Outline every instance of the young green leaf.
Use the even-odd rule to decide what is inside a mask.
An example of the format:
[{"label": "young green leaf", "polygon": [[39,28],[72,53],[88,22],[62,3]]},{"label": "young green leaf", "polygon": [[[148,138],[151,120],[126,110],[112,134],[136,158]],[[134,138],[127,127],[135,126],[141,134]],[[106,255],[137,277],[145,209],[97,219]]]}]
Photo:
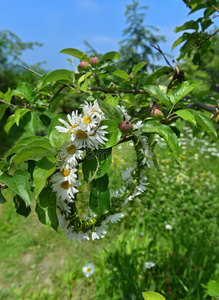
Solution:
[{"label": "young green leaf", "polygon": [[106,173],[104,176],[98,179],[94,179],[91,184],[90,194],[89,205],[90,208],[95,214],[100,215],[104,214],[108,212],[110,208],[110,195],[108,187],[108,183],[109,181],[108,176]]},{"label": "young green leaf", "polygon": [[110,60],[119,60],[120,58],[120,57],[119,53],[115,51],[110,51],[112,52],[108,52],[104,54],[100,60],[100,62]]},{"label": "young green leaf", "polygon": [[195,117],[190,111],[186,110],[179,110],[175,112],[179,117],[185,120],[190,122],[191,123],[195,125],[197,125],[195,118]]},{"label": "young green leaf", "polygon": [[34,93],[31,87],[28,83],[24,82],[23,82],[19,84],[18,84],[17,88],[14,90],[12,90],[12,95],[15,95],[30,101],[34,98]]},{"label": "young green leaf", "polygon": [[49,108],[51,112],[54,112],[56,109],[59,103],[66,95],[67,94],[58,94],[53,97],[52,98],[52,99],[49,104]]},{"label": "young green leaf", "polygon": [[181,26],[175,28],[174,31],[175,33],[179,33],[178,32],[190,29],[194,29],[194,30],[198,31],[199,27],[198,22],[193,20],[186,22]]},{"label": "young green leaf", "polygon": [[125,71],[121,70],[117,70],[112,73],[112,74],[123,79],[127,81],[129,78],[129,76]]},{"label": "young green leaf", "polygon": [[151,291],[147,291],[149,292],[144,292],[142,293],[144,300],[165,300],[165,299],[161,294]]},{"label": "young green leaf", "polygon": [[169,75],[172,71],[173,70],[169,67],[166,66],[156,71],[152,74],[148,76],[144,79],[144,84],[149,85],[153,84],[156,80],[162,76],[167,75]]},{"label": "young green leaf", "polygon": [[194,81],[184,81],[184,82],[178,85],[173,91],[170,97],[171,103],[175,105],[175,104],[187,95],[195,88],[201,83]]},{"label": "young green leaf", "polygon": [[88,77],[92,74],[92,72],[88,72],[86,73],[79,78],[78,83],[79,85],[81,83]]},{"label": "young green leaf", "polygon": [[58,53],[62,53],[70,55],[79,59],[83,61],[91,62],[90,61],[90,59],[88,55],[81,51],[77,49],[73,48],[66,48],[62,50]]},{"label": "young green leaf", "polygon": [[131,72],[133,75],[134,77],[136,75],[138,71],[144,67],[147,63],[145,62],[141,62],[139,63],[132,68],[132,72]]},{"label": "young green leaf", "polygon": [[150,133],[154,134],[155,133],[159,135],[165,140],[168,146],[170,151],[177,162],[178,162],[179,149],[178,148],[178,140],[176,135],[171,128],[165,125],[159,123],[155,121],[149,121],[142,126],[142,131],[146,133]]},{"label": "young green leaf", "polygon": [[111,105],[99,99],[97,99],[98,104],[105,114],[109,116],[112,119],[114,119],[118,121],[123,121],[123,116],[122,111],[118,108]]},{"label": "young green leaf", "polygon": [[42,77],[39,81],[37,87],[37,89],[38,91],[42,89],[50,83],[57,81],[61,81],[61,83],[63,79],[64,80],[70,83],[74,81],[74,74],[73,72],[66,69],[59,69],[52,71],[45,74]]},{"label": "young green leaf", "polygon": [[12,115],[7,119],[7,122],[5,126],[4,127],[5,132],[8,134],[12,126],[16,123],[17,127],[18,126],[21,119],[24,115],[30,111],[31,110],[24,108],[20,108],[22,109],[19,109]]}]

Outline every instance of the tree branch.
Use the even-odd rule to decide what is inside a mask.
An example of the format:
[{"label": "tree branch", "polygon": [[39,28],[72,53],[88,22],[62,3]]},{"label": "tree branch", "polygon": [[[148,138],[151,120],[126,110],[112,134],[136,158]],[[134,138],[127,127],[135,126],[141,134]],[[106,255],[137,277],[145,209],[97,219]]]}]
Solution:
[{"label": "tree branch", "polygon": [[219,8],[218,8],[211,3],[207,0],[204,1],[209,5],[215,10],[219,12]]},{"label": "tree branch", "polygon": [[160,53],[164,58],[166,62],[170,67],[172,70],[173,72],[174,70],[174,68],[173,67],[168,60],[158,44],[154,39],[153,41],[155,45],[151,44],[152,47],[156,49],[156,50],[160,52]]},{"label": "tree branch", "polygon": [[6,101],[2,99],[0,99],[0,103],[1,102],[10,106],[15,107],[17,106],[13,104]]},{"label": "tree branch", "polygon": [[113,90],[107,89],[100,87],[95,88],[93,87],[92,87],[87,88],[91,91],[98,91],[103,92],[107,94],[109,93],[114,94],[124,93],[127,94],[129,93],[134,94],[147,94],[149,93],[141,89],[139,90],[134,89],[132,90]]},{"label": "tree branch", "polygon": [[30,72],[35,74],[36,75],[40,77],[44,76],[40,74],[30,68],[24,67],[22,68]]}]

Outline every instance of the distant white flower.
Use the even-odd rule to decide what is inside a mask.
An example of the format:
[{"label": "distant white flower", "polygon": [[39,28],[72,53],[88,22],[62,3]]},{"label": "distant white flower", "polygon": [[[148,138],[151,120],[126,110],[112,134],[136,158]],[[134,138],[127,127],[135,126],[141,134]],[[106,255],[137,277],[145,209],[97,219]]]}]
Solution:
[{"label": "distant white flower", "polygon": [[109,215],[106,219],[105,221],[107,224],[110,220],[111,223],[115,223],[119,221],[121,221],[121,219],[124,215],[121,213],[117,213],[113,215]]},{"label": "distant white flower", "polygon": [[99,227],[95,227],[93,232],[92,233],[92,240],[103,238],[104,238],[107,232],[106,230],[108,226],[104,223],[106,222],[102,222],[102,225]]},{"label": "distant white flower", "polygon": [[129,116],[124,106],[117,105],[118,108],[122,111],[124,118],[125,121],[129,121],[131,118],[130,114]]},{"label": "distant white flower", "polygon": [[170,224],[166,224],[165,227],[167,230],[172,230],[172,226]]},{"label": "distant white flower", "polygon": [[83,274],[85,277],[89,277],[93,275],[95,268],[95,266],[91,263],[87,263],[87,264],[83,266],[82,270]]},{"label": "distant white flower", "polygon": [[145,268],[150,269],[154,267],[155,265],[155,263],[153,262],[146,262],[145,264]]},{"label": "distant white flower", "polygon": [[137,130],[140,129],[143,124],[143,122],[141,120],[139,121],[134,124],[133,125],[133,130]]}]

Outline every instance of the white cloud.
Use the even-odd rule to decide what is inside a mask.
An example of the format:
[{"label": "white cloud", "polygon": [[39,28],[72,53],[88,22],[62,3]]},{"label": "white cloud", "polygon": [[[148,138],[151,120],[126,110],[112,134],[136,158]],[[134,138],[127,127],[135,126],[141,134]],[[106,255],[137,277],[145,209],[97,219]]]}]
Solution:
[{"label": "white cloud", "polygon": [[78,0],[77,4],[79,8],[80,8],[89,12],[96,13],[100,11],[100,7],[98,3],[96,1],[92,0]]}]

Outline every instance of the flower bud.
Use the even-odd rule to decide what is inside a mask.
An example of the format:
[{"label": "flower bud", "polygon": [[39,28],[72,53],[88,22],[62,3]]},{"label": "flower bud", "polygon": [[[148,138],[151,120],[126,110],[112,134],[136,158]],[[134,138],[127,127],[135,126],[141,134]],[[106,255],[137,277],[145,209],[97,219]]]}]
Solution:
[{"label": "flower bud", "polygon": [[94,67],[96,67],[99,63],[99,59],[96,57],[92,57],[90,60],[90,64]]},{"label": "flower bud", "polygon": [[89,65],[89,63],[85,61],[81,61],[79,65],[79,67],[83,70],[84,70],[88,69]]},{"label": "flower bud", "polygon": [[158,120],[162,119],[164,116],[162,111],[156,108],[153,108],[152,106],[151,114],[152,118]]},{"label": "flower bud", "polygon": [[134,76],[131,72],[129,75],[130,80],[131,79],[135,78],[134,77]]},{"label": "flower bud", "polygon": [[123,121],[120,126],[120,130],[123,132],[127,133],[132,131],[133,127],[132,123],[129,121]]}]

